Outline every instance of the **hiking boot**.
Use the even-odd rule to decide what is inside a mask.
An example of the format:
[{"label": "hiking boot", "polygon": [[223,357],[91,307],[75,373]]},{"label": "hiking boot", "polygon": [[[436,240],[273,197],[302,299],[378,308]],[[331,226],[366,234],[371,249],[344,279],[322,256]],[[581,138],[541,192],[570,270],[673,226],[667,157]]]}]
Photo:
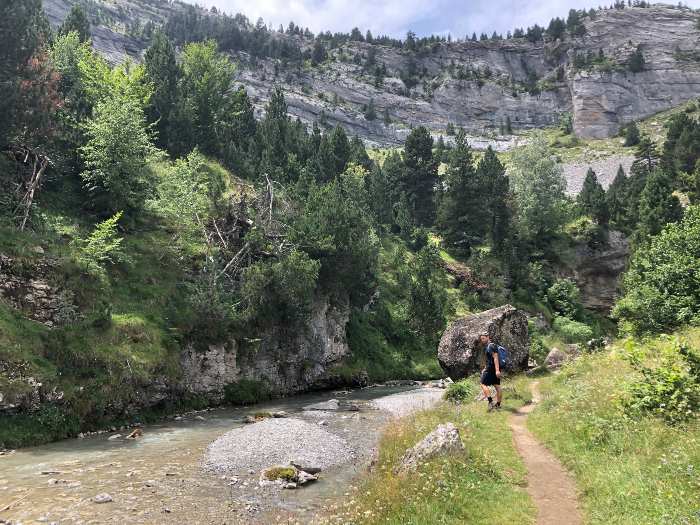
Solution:
[{"label": "hiking boot", "polygon": [[489,402],[487,411],[489,412],[493,411],[496,407],[496,406],[493,402]]},{"label": "hiking boot", "polygon": [[496,403],[494,406],[494,409],[499,410],[502,408],[500,403]]}]

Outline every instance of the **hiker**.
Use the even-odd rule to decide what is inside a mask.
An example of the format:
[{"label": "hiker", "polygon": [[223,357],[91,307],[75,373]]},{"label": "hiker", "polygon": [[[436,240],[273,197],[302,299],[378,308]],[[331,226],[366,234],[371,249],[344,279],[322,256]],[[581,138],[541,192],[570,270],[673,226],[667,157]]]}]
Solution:
[{"label": "hiker", "polygon": [[[486,365],[481,374],[481,387],[485,397],[488,399],[488,410],[500,409],[502,400],[502,392],[500,384],[500,379],[501,375],[499,357],[498,346],[492,342],[488,333],[482,333],[480,336],[480,341],[483,346],[486,360]],[[496,403],[494,404],[491,393],[490,386],[494,386],[496,390]]]}]

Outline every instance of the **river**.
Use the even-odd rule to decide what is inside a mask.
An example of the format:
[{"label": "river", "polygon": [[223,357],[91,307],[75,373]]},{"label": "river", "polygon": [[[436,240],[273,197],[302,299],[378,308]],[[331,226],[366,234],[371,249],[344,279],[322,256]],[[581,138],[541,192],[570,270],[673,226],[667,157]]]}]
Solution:
[{"label": "river", "polygon": [[[143,427],[143,436],[135,440],[109,439],[116,431],[19,450],[0,458],[0,510],[0,523],[82,523],[86,524],[107,523],[306,523],[330,501],[343,495],[360,472],[365,469],[382,427],[390,416],[384,411],[369,409],[370,405],[363,402],[410,390],[405,387],[376,387],[343,394],[326,393],[303,395],[243,408],[222,408],[186,415]],[[311,413],[303,411],[304,406],[340,397],[357,401],[367,408],[355,413],[341,411],[325,414],[328,430],[343,437],[357,452],[357,458],[348,464],[323,472],[320,481],[296,490],[262,489],[256,483],[257,472],[238,477],[216,475],[204,471],[201,466],[206,447],[220,435],[243,424],[243,417],[262,411],[286,411],[290,416],[310,420]],[[93,501],[97,494],[108,494],[113,501],[101,504]]]}]

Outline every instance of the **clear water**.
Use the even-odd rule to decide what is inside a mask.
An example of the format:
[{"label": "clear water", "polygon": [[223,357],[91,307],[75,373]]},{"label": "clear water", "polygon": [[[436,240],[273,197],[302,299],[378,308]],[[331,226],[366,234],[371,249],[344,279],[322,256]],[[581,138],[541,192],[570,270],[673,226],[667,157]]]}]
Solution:
[{"label": "clear water", "polygon": [[[346,438],[361,454],[355,462],[323,473],[321,481],[297,490],[264,489],[257,486],[257,473],[242,476],[236,481],[202,471],[201,462],[206,446],[223,433],[242,424],[243,417],[254,412],[284,410],[292,416],[304,417],[301,409],[306,405],[334,398],[364,401],[408,389],[379,387],[354,391],[347,395],[328,393],[299,396],[240,409],[224,408],[198,414],[204,421],[190,414],[177,421],[173,419],[144,427],[144,435],[136,440],[108,439],[114,432],[19,450],[7,456],[0,456],[0,510],[0,523],[121,523],[251,523],[308,522],[313,514],[331,499],[342,495],[366,464],[387,416],[377,410],[363,410],[359,413],[339,412],[328,416],[328,430]],[[102,504],[95,503],[92,498],[101,493],[108,493],[114,501]]]}]

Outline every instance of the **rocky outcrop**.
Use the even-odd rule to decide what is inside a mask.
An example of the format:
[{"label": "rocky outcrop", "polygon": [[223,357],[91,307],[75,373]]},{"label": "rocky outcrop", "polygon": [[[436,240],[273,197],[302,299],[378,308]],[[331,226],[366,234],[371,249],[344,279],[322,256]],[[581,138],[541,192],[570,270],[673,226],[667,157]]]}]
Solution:
[{"label": "rocky outcrop", "polygon": [[284,395],[332,385],[336,380],[332,370],[351,353],[347,343],[345,328],[349,319],[350,309],[348,304],[342,301],[331,304],[327,297],[318,297],[313,301],[310,319],[303,325],[292,330],[273,327],[256,339],[233,340],[221,345],[212,345],[202,352],[191,345],[181,354],[181,364],[183,372],[183,387],[188,391],[205,395],[216,401],[223,400],[225,386],[244,379],[256,381],[266,384],[273,394]]},{"label": "rocky outcrop", "polygon": [[462,378],[483,368],[484,364],[484,350],[479,339],[481,334],[485,332],[490,335],[491,340],[507,348],[510,355],[512,370],[523,370],[527,368],[529,352],[529,341],[527,319],[525,314],[509,304],[501,307],[459,319],[448,326],[441,339],[438,349],[438,359],[443,369],[453,379]]},{"label": "rocky outcrop", "polygon": [[[531,43],[524,39],[441,43],[432,51],[414,55],[393,47],[349,41],[342,50],[332,50],[330,59],[318,68],[284,68],[277,60],[251,59],[243,52],[233,56],[238,63],[237,79],[246,87],[259,115],[264,109],[274,83],[284,87],[290,114],[308,123],[321,119],[330,125],[338,124],[371,143],[383,145],[401,144],[413,126],[423,125],[437,133],[443,133],[449,121],[473,134],[471,143],[484,147],[488,142],[499,149],[513,143],[498,136],[499,127],[509,118],[516,130],[555,125],[563,113],[572,113],[575,133],[583,137],[607,137],[617,132],[623,124],[652,115],[696,97],[700,89],[700,62],[696,51],[700,35],[696,24],[697,16],[691,9],[660,5],[652,7],[600,10],[594,19],[585,18],[586,35],[561,41]],[[137,0],[98,0],[88,5],[98,23],[93,29],[94,46],[112,62],[141,58],[148,43],[124,33],[124,27],[134,27],[134,22],[162,24],[172,11],[184,8],[178,3]],[[59,24],[75,0],[43,0],[52,24]],[[372,48],[377,64],[386,65],[387,75],[380,86],[375,85],[374,76],[366,71],[362,62]],[[602,49],[607,64],[576,71],[571,66],[575,55],[597,56]],[[417,85],[408,91],[400,79],[412,60],[422,75]],[[632,73],[626,64],[639,44],[646,62],[643,72]],[[363,108],[372,100],[380,116],[388,114],[389,123],[380,118],[369,122],[363,115]],[[289,39],[307,51],[314,44],[310,39],[274,33],[275,39]],[[524,87],[537,77],[540,89],[529,92]],[[359,57],[358,64],[346,57]],[[470,73],[460,76],[459,69]]]},{"label": "rocky outcrop", "polygon": [[0,298],[16,309],[20,311],[28,318],[39,322],[49,327],[62,326],[76,320],[79,316],[78,310],[73,301],[73,295],[71,291],[59,287],[51,283],[51,276],[53,272],[55,263],[49,259],[39,259],[30,263],[25,262],[21,263],[9,257],[0,254]]},{"label": "rocky outcrop", "polygon": [[610,231],[606,243],[602,246],[593,248],[584,243],[575,247],[571,265],[562,269],[563,276],[570,277],[576,282],[581,292],[582,301],[585,307],[605,314],[609,313],[620,293],[620,279],[626,267],[630,252],[629,241],[620,231]]},{"label": "rocky outcrop", "polygon": [[417,444],[405,453],[395,470],[396,473],[414,471],[423,463],[437,456],[458,452],[464,450],[464,446],[461,440],[459,430],[452,422],[440,425]]}]

